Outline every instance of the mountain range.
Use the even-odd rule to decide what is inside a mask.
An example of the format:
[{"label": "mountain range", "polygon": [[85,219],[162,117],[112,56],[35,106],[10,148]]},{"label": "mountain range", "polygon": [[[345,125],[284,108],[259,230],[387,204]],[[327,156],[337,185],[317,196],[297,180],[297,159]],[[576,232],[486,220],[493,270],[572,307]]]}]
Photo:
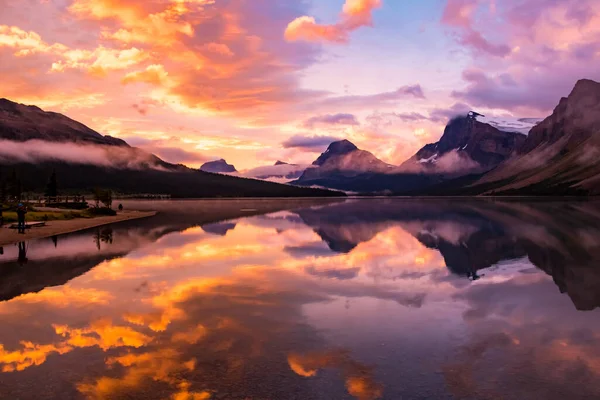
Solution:
[{"label": "mountain range", "polygon": [[518,148],[509,160],[476,181],[472,186],[483,193],[532,194],[550,195],[558,193],[569,194],[600,194],[600,83],[589,80],[580,80],[569,96],[561,100],[551,115],[532,128],[524,143]]},{"label": "mountain range", "polygon": [[308,165],[298,164],[292,164],[277,160],[275,165],[259,167],[244,172],[242,176],[250,178],[260,179],[286,183],[299,178],[304,172],[312,167]]},{"label": "mountain range", "polygon": [[[551,116],[542,120],[529,118],[512,120],[505,118],[490,118],[473,111],[451,119],[438,142],[426,145],[408,160],[397,167],[387,166],[369,153],[365,154],[349,142],[334,144],[314,162],[320,167],[305,174],[294,183],[298,185],[330,187],[339,190],[383,194],[412,195],[594,195],[600,193],[600,83],[589,80],[579,80],[568,97],[561,99]],[[346,164],[344,160],[356,158],[369,159],[368,163]]]},{"label": "mountain range", "polygon": [[[121,191],[165,192],[180,197],[233,196],[271,196],[271,192],[286,196],[328,195],[332,193],[309,188],[323,188],[361,194],[414,195],[591,195],[600,193],[600,83],[589,80],[579,80],[569,96],[560,100],[552,115],[544,119],[527,118],[487,117],[474,111],[451,118],[439,141],[426,145],[399,166],[390,165],[347,140],[334,141],[311,165],[298,165],[281,162],[241,172],[223,159],[206,163],[198,170],[168,163],[155,156],[133,147],[120,139],[102,135],[63,115],[44,111],[34,106],[24,106],[5,99],[0,99],[0,139],[12,143],[28,142],[27,149],[34,148],[32,154],[21,155],[9,146],[0,146],[0,163],[20,168],[27,187],[38,189],[42,187],[49,169],[60,169],[67,187],[80,189],[100,185],[109,185]],[[67,158],[49,155],[35,148],[38,142],[80,145]],[[99,158],[96,162],[83,162],[76,157]],[[292,185],[276,185],[258,180],[288,183]],[[84,155],[91,147],[97,151],[89,157]],[[74,163],[79,165],[76,172],[68,167]]]},{"label": "mountain range", "polygon": [[194,169],[182,165],[168,163],[153,155],[128,145],[125,141],[108,136],[104,136],[82,124],[58,113],[46,112],[35,106],[22,105],[6,99],[0,99],[0,187],[4,191],[26,191],[43,192],[52,171],[56,172],[61,190],[65,192],[91,192],[95,187],[109,188],[125,194],[169,194],[175,197],[292,197],[337,196],[344,194],[322,189],[303,188],[244,178],[220,175]]},{"label": "mountain range", "polygon": [[125,141],[109,136],[104,136],[82,124],[58,113],[46,112],[35,106],[25,106],[0,97],[0,139],[22,142],[30,140],[38,140],[56,142],[66,142],[129,147]]},{"label": "mountain range", "polygon": [[504,131],[493,125],[479,121],[480,114],[472,112],[467,115],[453,118],[446,127],[440,140],[436,143],[426,145],[402,165],[401,169],[408,171],[427,172],[453,172],[457,173],[479,171],[484,171],[497,166],[510,157],[512,153],[524,143],[527,136],[519,132]]},{"label": "mountain range", "polygon": [[288,163],[278,160],[272,165],[263,166],[244,171],[238,171],[234,165],[229,164],[223,158],[215,161],[211,161],[203,164],[200,168],[201,171],[255,179],[263,180],[281,183],[288,183],[300,177],[307,169],[311,168],[311,165],[293,164]]}]

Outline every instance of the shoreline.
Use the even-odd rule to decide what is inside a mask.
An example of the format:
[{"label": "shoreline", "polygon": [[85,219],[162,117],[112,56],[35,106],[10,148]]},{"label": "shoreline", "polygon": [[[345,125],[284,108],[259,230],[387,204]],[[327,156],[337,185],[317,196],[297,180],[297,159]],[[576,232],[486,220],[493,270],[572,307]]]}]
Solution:
[{"label": "shoreline", "polygon": [[28,229],[25,234],[19,234],[16,229],[11,229],[6,226],[0,228],[0,246],[5,246],[35,239],[40,239],[79,231],[115,223],[132,220],[150,217],[158,213],[154,211],[125,211],[113,216],[103,216],[92,218],[79,218],[70,220],[52,221],[46,222],[46,226]]}]

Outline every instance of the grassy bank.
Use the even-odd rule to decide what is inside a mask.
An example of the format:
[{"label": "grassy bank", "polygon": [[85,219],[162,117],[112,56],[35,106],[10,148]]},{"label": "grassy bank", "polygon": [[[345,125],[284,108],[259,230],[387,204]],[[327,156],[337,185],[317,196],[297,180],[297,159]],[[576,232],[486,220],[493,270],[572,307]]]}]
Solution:
[{"label": "grassy bank", "polygon": [[[38,211],[34,209],[26,213],[26,222],[37,221],[64,221],[84,218],[92,218],[105,215],[112,215],[105,213],[99,213],[93,209],[89,209],[78,211],[71,210],[59,211]],[[4,222],[6,224],[17,222],[17,212],[12,210],[3,212]]]},{"label": "grassy bank", "polygon": [[125,211],[116,215],[108,216],[96,216],[93,218],[75,218],[68,220],[55,220],[48,222],[45,226],[27,229],[25,234],[19,234],[16,229],[0,229],[0,246],[24,242],[33,239],[45,238],[92,228],[124,221],[155,216],[155,212]]}]

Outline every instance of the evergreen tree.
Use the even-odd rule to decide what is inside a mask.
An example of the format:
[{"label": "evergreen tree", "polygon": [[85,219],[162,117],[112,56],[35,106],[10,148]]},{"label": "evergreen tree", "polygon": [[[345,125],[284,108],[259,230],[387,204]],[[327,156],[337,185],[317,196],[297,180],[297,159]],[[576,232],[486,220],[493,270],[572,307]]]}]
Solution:
[{"label": "evergreen tree", "polygon": [[103,203],[106,208],[112,208],[112,192],[109,188],[109,190],[105,190],[97,188],[95,189],[94,190],[94,199],[97,209],[99,206],[99,202]]},{"label": "evergreen tree", "polygon": [[16,184],[15,194],[15,198],[17,201],[21,201],[22,199],[22,184],[20,179],[17,179]]},{"label": "evergreen tree", "polygon": [[20,199],[21,193],[21,183],[17,175],[16,169],[13,168],[11,175],[8,179],[7,186],[8,195],[12,198],[18,200]]},{"label": "evergreen tree", "polygon": [[58,187],[57,183],[56,170],[53,170],[52,174],[51,175],[46,188],[45,195],[49,197],[54,198],[58,196]]},{"label": "evergreen tree", "polygon": [[6,201],[6,182],[2,175],[2,170],[0,167],[0,205],[4,202]]}]

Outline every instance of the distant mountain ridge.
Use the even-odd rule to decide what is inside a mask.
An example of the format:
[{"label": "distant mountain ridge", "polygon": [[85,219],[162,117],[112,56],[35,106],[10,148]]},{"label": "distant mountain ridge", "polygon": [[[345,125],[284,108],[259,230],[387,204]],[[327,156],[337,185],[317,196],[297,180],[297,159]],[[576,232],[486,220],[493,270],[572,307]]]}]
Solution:
[{"label": "distant mountain ridge", "polygon": [[[9,172],[17,175],[23,191],[43,192],[52,171],[56,171],[61,192],[90,192],[97,187],[108,188],[124,193],[170,194],[174,197],[289,197],[338,196],[343,194],[326,190],[307,189],[250,179],[208,173],[165,162],[159,158],[129,145],[124,140],[102,135],[86,126],[61,114],[44,111],[35,106],[27,106],[3,98],[0,102],[0,141],[4,141],[4,148],[0,149],[0,181],[7,179]],[[50,152],[46,151],[43,159],[29,159],[22,154],[33,145],[51,148]],[[132,169],[126,160],[131,157],[142,160]],[[67,149],[61,154],[52,154],[56,149]],[[82,152],[79,158],[70,156],[78,152]],[[84,154],[92,149],[92,153]]]},{"label": "distant mountain ridge", "polygon": [[294,184],[305,186],[317,186],[330,187],[345,190],[352,190],[347,187],[346,182],[355,178],[368,174],[384,174],[392,172],[395,167],[380,160],[371,153],[360,149],[348,140],[341,140],[330,144],[326,151],[319,156],[313,163],[314,168],[307,169]]},{"label": "distant mountain ridge", "polygon": [[58,113],[44,111],[38,107],[16,103],[4,98],[0,98],[0,138],[2,139],[22,142],[30,140],[40,140],[56,142],[66,142],[96,144],[114,146],[129,146],[125,141],[109,136],[104,136],[82,124],[63,115]]},{"label": "distant mountain ridge", "polygon": [[600,83],[585,79],[578,82],[569,96],[561,100],[551,116],[543,120],[536,118],[487,117],[475,112],[451,119],[438,142],[426,145],[399,167],[380,167],[380,163],[365,163],[358,157],[350,156],[360,151],[350,142],[339,143],[321,155],[315,162],[318,168],[307,171],[294,184],[309,186],[320,186],[367,194],[428,195],[587,195],[600,194]]},{"label": "distant mountain ridge", "polygon": [[562,98],[552,114],[533,128],[524,142],[516,151],[513,157],[472,184],[469,189],[486,194],[525,194],[529,195],[574,194],[600,194],[600,83],[586,79],[578,81],[568,97]]},{"label": "distant mountain ridge", "polygon": [[533,123],[524,121],[516,129],[501,127],[508,130],[502,131],[496,127],[478,120],[483,115],[473,112],[467,115],[455,117],[447,125],[442,136],[438,142],[426,145],[408,160],[398,167],[383,162],[367,151],[361,150],[348,140],[334,142],[313,164],[316,168],[307,170],[294,184],[305,186],[319,186],[354,192],[364,193],[393,194],[416,193],[426,188],[470,174],[479,174],[489,171],[504,161],[525,142],[526,135],[517,131]]},{"label": "distant mountain ridge", "polygon": [[[532,118],[489,117],[475,112],[450,119],[439,141],[424,146],[412,157],[398,167],[388,164],[347,140],[334,141],[311,165],[298,165],[281,162],[240,173],[223,159],[202,165],[202,171],[290,183],[297,186],[328,188],[363,194],[435,195],[600,195],[600,83],[585,79],[577,82],[569,96],[562,99],[550,116],[543,120]],[[47,113],[34,106],[25,106],[2,99],[0,103],[0,139],[16,142],[39,140],[57,143],[75,143],[110,146],[129,151],[138,158],[145,153],[118,139],[102,135],[79,123],[57,113]],[[148,160],[141,163],[142,168],[154,168],[168,171],[191,172],[186,166],[167,163],[152,155],[148,155]],[[195,192],[187,188],[186,193]]]},{"label": "distant mountain ridge", "polygon": [[[507,159],[511,154],[525,142],[526,137],[523,133],[502,131],[487,123],[480,122],[477,117],[482,115],[471,111],[468,115],[453,118],[446,127],[442,136],[438,142],[426,145],[411,158],[402,165],[402,169],[409,171],[438,172],[481,172],[491,169]],[[450,161],[444,164],[443,160],[453,156]]]},{"label": "distant mountain ridge", "polygon": [[340,141],[332,142],[328,147],[326,151],[319,156],[313,163],[313,165],[318,166],[322,166],[328,162],[328,161],[337,157],[347,155],[359,150],[354,144],[347,140],[342,140]]},{"label": "distant mountain ridge", "polygon": [[278,160],[274,165],[259,167],[243,172],[243,176],[250,178],[280,182],[289,182],[299,178],[304,173],[306,169],[313,167],[311,165],[292,164],[281,161]]},{"label": "distant mountain ridge", "polygon": [[201,171],[213,173],[233,173],[238,172],[234,165],[228,164],[223,158],[218,160],[209,162],[203,164],[200,168]]}]

